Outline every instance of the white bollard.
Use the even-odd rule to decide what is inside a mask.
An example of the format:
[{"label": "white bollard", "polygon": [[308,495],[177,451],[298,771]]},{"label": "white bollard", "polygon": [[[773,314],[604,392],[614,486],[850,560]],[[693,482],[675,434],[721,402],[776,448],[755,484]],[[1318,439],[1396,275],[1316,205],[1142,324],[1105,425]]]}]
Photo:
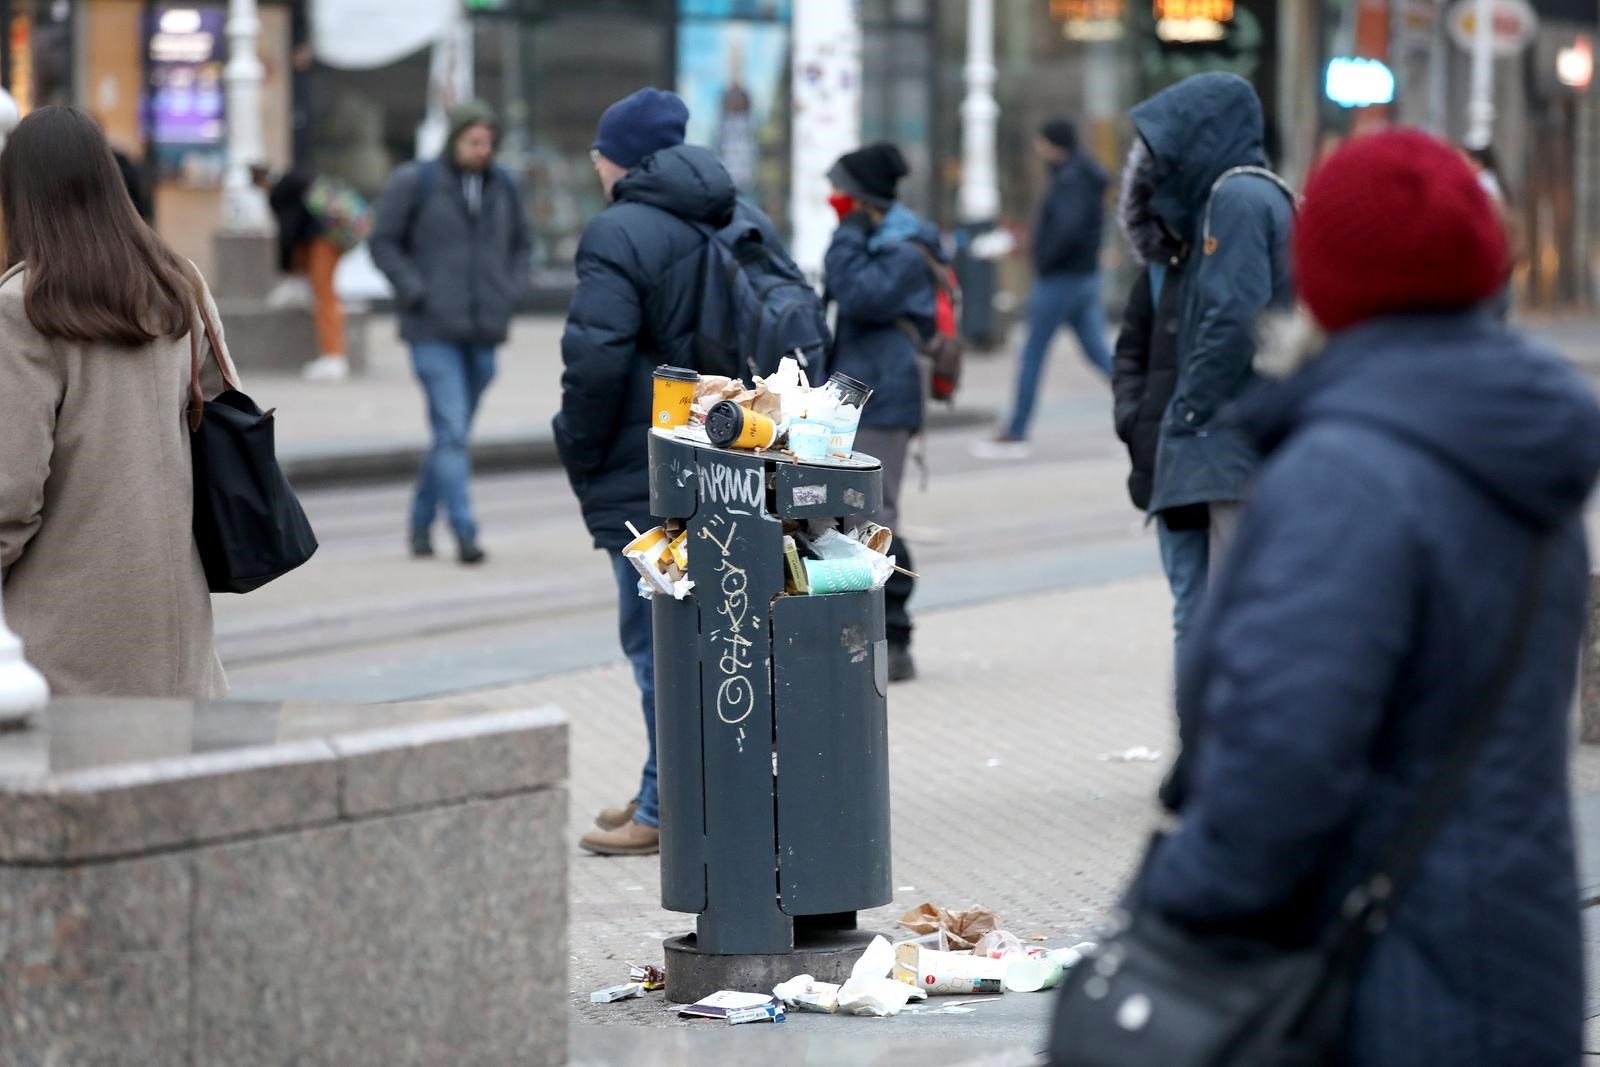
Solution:
[{"label": "white bollard", "polygon": [[43,676],[25,660],[20,639],[4,624],[3,604],[0,604],[0,729],[23,725],[32,713],[42,710],[49,700],[49,688]]}]

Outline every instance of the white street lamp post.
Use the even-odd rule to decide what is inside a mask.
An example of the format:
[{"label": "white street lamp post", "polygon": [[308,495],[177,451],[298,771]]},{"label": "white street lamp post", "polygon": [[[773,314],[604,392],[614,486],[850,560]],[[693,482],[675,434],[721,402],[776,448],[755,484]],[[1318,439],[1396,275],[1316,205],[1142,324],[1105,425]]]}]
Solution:
[{"label": "white street lamp post", "polygon": [[1492,143],[1495,112],[1493,97],[1494,68],[1493,33],[1494,0],[1476,0],[1475,20],[1468,113],[1469,129],[1465,144],[1471,148],[1486,148]]},{"label": "white street lamp post", "polygon": [[993,93],[997,75],[994,52],[994,0],[969,0],[967,22],[967,62],[965,68],[966,95],[960,109],[963,125],[963,171],[960,192],[960,213],[963,222],[970,224],[993,222],[999,215],[1000,204],[996,136],[999,107]]},{"label": "white street lamp post", "polygon": [[223,228],[230,233],[253,234],[270,234],[272,229],[266,197],[251,179],[250,167],[265,162],[261,112],[261,91],[264,73],[258,54],[259,21],[255,0],[229,0],[226,34],[229,41],[229,57],[225,68],[227,136],[227,168],[224,185]]},{"label": "white street lamp post", "polygon": [[14,725],[45,706],[49,697],[49,690],[44,678],[24,658],[20,639],[5,625],[3,609],[0,605],[0,727]]}]

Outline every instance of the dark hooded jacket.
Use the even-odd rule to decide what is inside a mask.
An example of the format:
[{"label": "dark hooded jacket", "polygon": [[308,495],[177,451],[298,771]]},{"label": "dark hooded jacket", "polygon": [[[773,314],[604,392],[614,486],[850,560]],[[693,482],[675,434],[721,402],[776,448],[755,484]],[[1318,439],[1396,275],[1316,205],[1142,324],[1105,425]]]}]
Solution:
[{"label": "dark hooded jacket", "polygon": [[[1183,282],[1178,384],[1162,429],[1151,509],[1155,512],[1190,504],[1241,500],[1259,459],[1249,441],[1231,422],[1226,409],[1252,382],[1257,327],[1264,311],[1292,304],[1289,258],[1294,206],[1281,188],[1265,178],[1239,175],[1212,191],[1219,178],[1235,166],[1264,166],[1264,123],[1260,101],[1250,83],[1233,74],[1210,73],[1191,77],[1137,106],[1131,113],[1135,127],[1157,161],[1158,180],[1150,205],[1193,251]],[[1201,232],[1210,200],[1212,242],[1206,243]]]},{"label": "dark hooded jacket", "polygon": [[1098,271],[1104,224],[1104,198],[1108,178],[1098,163],[1080,149],[1072,151],[1065,161],[1052,167],[1048,186],[1035,224],[1032,247],[1035,269],[1039,276],[1066,274],[1091,274]]},{"label": "dark hooded jacket", "polygon": [[1136,143],[1125,168],[1118,204],[1118,221],[1141,269],[1127,300],[1115,347],[1112,379],[1115,431],[1128,449],[1131,465],[1128,486],[1131,500],[1140,510],[1147,510],[1151,499],[1160,429],[1176,385],[1185,249],[1149,206],[1154,189],[1154,164],[1149,152]]},{"label": "dark hooded jacket", "polygon": [[1532,627],[1515,680],[1469,777],[1361,966],[1340,1062],[1351,1067],[1575,1067],[1580,1057],[1584,979],[1568,783],[1569,711],[1584,623],[1588,568],[1581,513],[1600,465],[1600,409],[1585,382],[1566,364],[1478,312],[1378,320],[1338,334],[1308,370],[1246,404],[1241,417],[1268,458],[1227,565],[1209,591],[1205,617],[1186,651],[1178,690],[1186,769],[1178,792],[1183,825],[1152,857],[1144,890],[1148,904],[1185,923],[1304,944],[1326,929],[1347,891],[1373,873],[1426,786],[1506,645],[1537,543],[1549,543]]},{"label": "dark hooded jacket", "polygon": [[709,228],[728,225],[736,212],[775,246],[781,245],[775,228],[759,210],[737,200],[731,175],[708,149],[679,145],[648,156],[615,185],[613,203],[587,226],[576,254],[577,281],[562,341],[562,404],[553,424],[556,443],[597,547],[617,550],[630,540],[627,521],[644,530],[650,522],[647,446],[655,367],[665,364],[694,367],[693,338],[699,306],[701,266]]},{"label": "dark hooded jacket", "polygon": [[470,210],[465,184],[468,177],[454,163],[456,141],[472,125],[494,122],[490,111],[465,105],[452,113],[450,137],[441,159],[412,164],[400,169],[386,186],[378,202],[369,246],[373,260],[394,288],[402,336],[407,341],[493,346],[507,339],[510,319],[528,289],[531,266],[531,233],[519,190],[511,176],[496,165],[483,174],[479,210]]},{"label": "dark hooded jacket", "polygon": [[937,291],[929,257],[943,261],[938,229],[898,203],[875,228],[862,212],[849,216],[836,232],[825,257],[826,289],[838,310],[830,369],[851,376],[873,388],[874,393],[862,412],[861,426],[879,429],[920,430],[924,416],[924,387],[918,358],[922,345],[912,337],[929,338],[935,330]]}]

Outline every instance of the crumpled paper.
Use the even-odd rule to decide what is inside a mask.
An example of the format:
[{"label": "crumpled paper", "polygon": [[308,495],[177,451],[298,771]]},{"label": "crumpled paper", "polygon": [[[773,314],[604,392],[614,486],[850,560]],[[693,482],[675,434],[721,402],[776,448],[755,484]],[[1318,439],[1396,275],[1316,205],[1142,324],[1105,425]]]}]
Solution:
[{"label": "crumpled paper", "polygon": [[971,951],[986,934],[999,928],[999,920],[991,910],[978,904],[958,913],[924,902],[901,917],[899,924],[917,934],[926,935],[944,931],[951,951]]},{"label": "crumpled paper", "polygon": [[801,975],[773,988],[773,994],[791,1010],[870,1017],[887,1017],[895,1015],[912,999],[923,1000],[926,995],[919,989],[888,976],[895,963],[895,948],[880,935],[874,939],[853,967],[850,976],[842,986],[816,981],[812,975]]}]

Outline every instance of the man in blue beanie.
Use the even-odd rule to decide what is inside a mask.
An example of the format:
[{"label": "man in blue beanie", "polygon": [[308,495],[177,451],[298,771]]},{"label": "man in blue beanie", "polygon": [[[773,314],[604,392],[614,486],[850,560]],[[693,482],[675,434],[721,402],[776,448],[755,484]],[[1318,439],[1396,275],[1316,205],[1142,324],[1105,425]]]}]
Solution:
[{"label": "man in blue beanie", "polygon": [[648,854],[659,850],[659,818],[655,755],[654,659],[650,605],[637,595],[638,576],[620,551],[631,539],[628,522],[643,530],[655,524],[650,514],[647,433],[651,418],[654,368],[663,364],[693,367],[703,253],[710,234],[734,221],[758,227],[772,248],[782,247],[772,223],[759,210],[736,200],[735,182],[710,150],[683,144],[689,112],[681,97],[648,87],[610,106],[601,117],[591,156],[610,206],[587,226],[576,256],[577,283],[563,339],[562,405],[553,423],[556,442],[596,547],[608,551],[617,583],[620,637],[641,694],[650,750],[637,794],[629,804],[602,811],[581,847],[601,855]]}]

